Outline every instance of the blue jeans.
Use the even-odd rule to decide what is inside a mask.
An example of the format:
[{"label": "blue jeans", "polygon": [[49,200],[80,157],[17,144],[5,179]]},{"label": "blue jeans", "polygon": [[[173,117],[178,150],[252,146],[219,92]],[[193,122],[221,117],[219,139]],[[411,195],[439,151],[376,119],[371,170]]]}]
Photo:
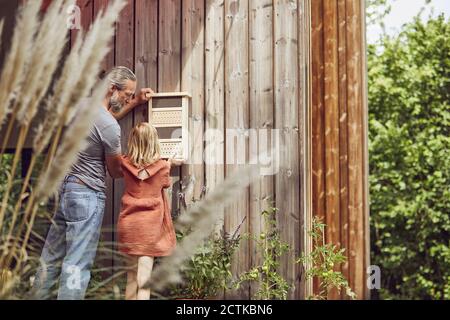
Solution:
[{"label": "blue jeans", "polygon": [[40,263],[34,282],[32,292],[35,299],[50,299],[52,287],[57,283],[59,277],[58,300],[83,300],[90,280],[90,271],[95,257],[100,234],[104,211],[106,197],[104,193],[96,191],[85,186],[74,182],[74,177],[68,176],[60,188],[59,205],[52,224],[48,233],[41,256]]}]

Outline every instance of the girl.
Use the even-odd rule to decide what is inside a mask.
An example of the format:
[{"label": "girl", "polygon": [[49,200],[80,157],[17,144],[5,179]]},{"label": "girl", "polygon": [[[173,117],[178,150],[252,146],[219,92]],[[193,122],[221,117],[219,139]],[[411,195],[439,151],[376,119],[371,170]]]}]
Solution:
[{"label": "girl", "polygon": [[122,206],[118,222],[119,244],[119,250],[129,257],[129,270],[127,274],[127,283],[125,296],[126,300],[150,300],[150,289],[144,289],[143,286],[150,278],[153,266],[154,257],[170,255],[176,244],[176,238],[170,212],[170,207],[164,189],[171,185],[170,170],[172,164],[180,166],[181,162],[161,160],[159,141],[156,129],[148,123],[141,123],[132,129],[129,138],[127,155],[122,157],[122,166],[125,183],[125,190],[122,200]]}]

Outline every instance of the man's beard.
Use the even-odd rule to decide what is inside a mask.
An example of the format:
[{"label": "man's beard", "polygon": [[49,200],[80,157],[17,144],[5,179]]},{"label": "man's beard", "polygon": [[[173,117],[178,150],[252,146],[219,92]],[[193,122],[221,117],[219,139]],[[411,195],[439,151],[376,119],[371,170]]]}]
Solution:
[{"label": "man's beard", "polygon": [[110,99],[110,103],[109,104],[111,109],[113,113],[117,113],[121,111],[123,109],[124,105],[119,100],[117,94],[117,92],[116,91]]}]

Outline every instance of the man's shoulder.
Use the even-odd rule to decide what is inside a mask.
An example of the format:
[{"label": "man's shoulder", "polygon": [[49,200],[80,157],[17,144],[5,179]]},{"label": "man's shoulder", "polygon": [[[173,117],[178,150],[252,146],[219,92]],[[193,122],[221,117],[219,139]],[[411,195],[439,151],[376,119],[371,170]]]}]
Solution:
[{"label": "man's shoulder", "polygon": [[100,130],[106,130],[106,129],[118,131],[120,132],[120,126],[116,119],[113,117],[111,113],[102,107],[99,113],[95,123],[96,127]]}]

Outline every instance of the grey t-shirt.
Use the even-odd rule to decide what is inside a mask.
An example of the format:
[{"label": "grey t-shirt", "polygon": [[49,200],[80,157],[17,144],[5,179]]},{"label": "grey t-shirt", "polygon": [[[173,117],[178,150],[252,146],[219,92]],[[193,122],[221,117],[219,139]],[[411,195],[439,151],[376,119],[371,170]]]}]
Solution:
[{"label": "grey t-shirt", "polygon": [[84,151],[79,152],[77,161],[72,167],[68,174],[77,177],[93,190],[104,192],[106,189],[106,181],[105,155],[121,155],[121,129],[116,119],[102,106],[97,106],[101,109],[94,124],[87,139],[87,146]]}]

